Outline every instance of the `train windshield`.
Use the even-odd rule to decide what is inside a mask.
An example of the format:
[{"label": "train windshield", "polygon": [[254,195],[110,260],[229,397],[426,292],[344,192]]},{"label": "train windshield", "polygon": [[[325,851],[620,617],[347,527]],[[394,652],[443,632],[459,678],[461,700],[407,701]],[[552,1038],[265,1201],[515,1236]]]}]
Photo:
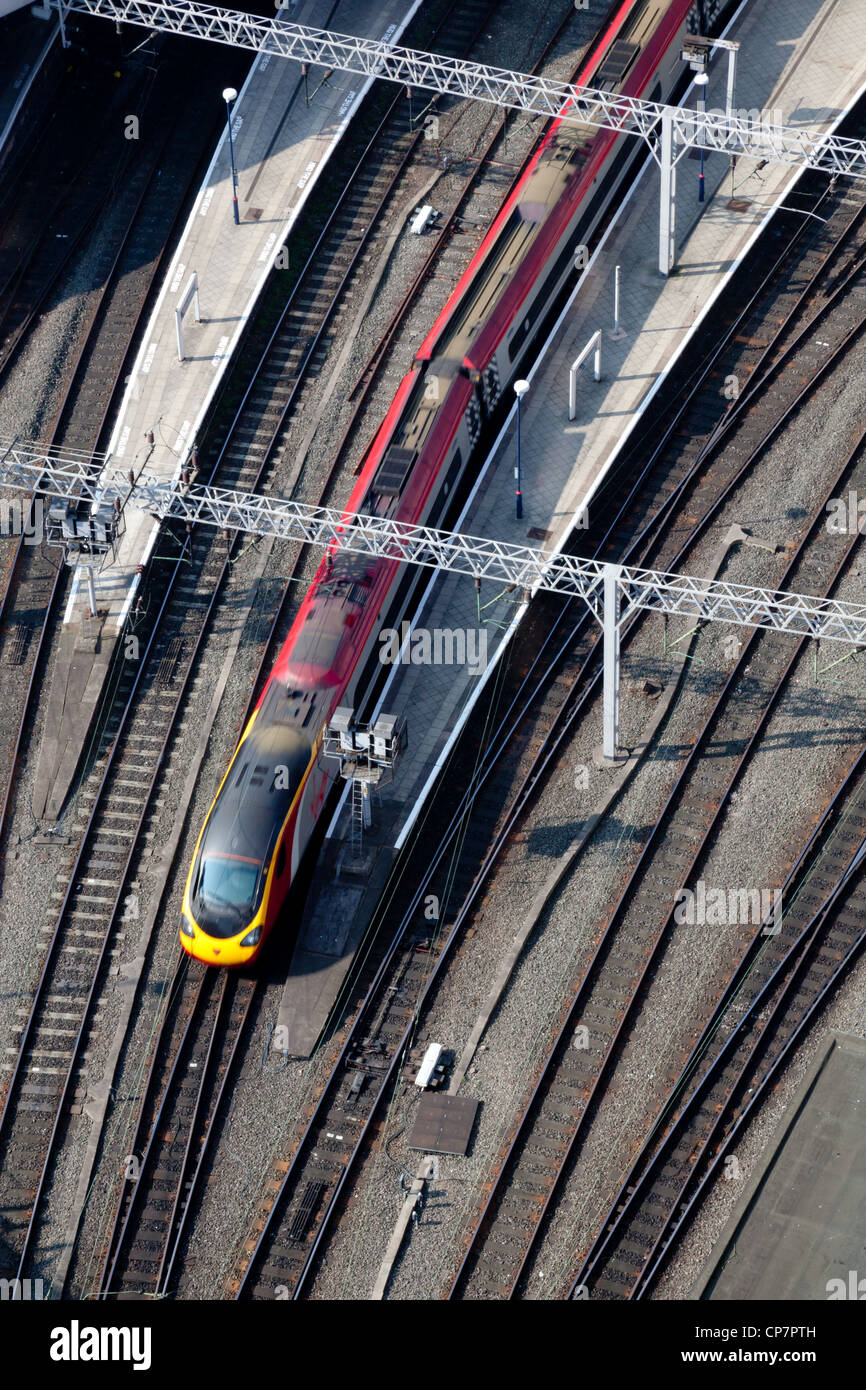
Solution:
[{"label": "train windshield", "polygon": [[248,912],[254,905],[261,865],[259,861],[241,859],[229,856],[208,855],[203,860],[201,874],[198,885],[199,898],[206,907],[219,911],[235,909],[243,914]]}]

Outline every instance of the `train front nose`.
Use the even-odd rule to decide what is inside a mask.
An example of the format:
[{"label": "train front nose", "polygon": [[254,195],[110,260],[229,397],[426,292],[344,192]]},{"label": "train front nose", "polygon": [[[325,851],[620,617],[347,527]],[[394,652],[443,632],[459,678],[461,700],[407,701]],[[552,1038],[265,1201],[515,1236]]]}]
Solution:
[{"label": "train front nose", "polygon": [[262,940],[262,932],[260,928],[245,931],[234,938],[216,939],[209,935],[183,915],[179,935],[180,942],[184,951],[193,958],[207,965],[229,967],[246,965],[256,958]]},{"label": "train front nose", "polygon": [[180,936],[180,942],[185,952],[193,958],[207,964],[227,964],[227,955],[224,942],[218,945],[208,938],[198,937],[191,940],[182,930]]}]

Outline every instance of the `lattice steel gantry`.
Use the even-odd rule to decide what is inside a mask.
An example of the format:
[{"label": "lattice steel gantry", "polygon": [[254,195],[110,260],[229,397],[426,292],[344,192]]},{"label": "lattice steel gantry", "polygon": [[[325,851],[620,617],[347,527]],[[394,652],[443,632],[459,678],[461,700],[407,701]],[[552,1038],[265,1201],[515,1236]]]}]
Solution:
[{"label": "lattice steel gantry", "polygon": [[164,481],[146,474],[133,475],[111,467],[110,456],[65,453],[0,439],[0,486],[83,502],[120,515],[131,505],[161,520],[172,519],[360,554],[515,585],[529,598],[540,589],[584,600],[602,625],[604,660],[604,755],[615,757],[618,733],[620,635],[624,622],[639,609],[866,646],[866,606],[790,592],[771,590],[584,559],[525,546],[300,503],[288,499]]},{"label": "lattice steel gantry", "polygon": [[212,41],[397,82],[410,87],[486,102],[511,109],[644,138],[660,170],[659,270],[667,276],[675,262],[674,219],[675,166],[690,148],[822,170],[832,175],[866,178],[866,142],[767,122],[756,124],[733,115],[691,110],[407,48],[398,45],[294,24],[280,17],[264,19],[192,0],[45,0],[62,18],[69,13],[92,15],[147,28]]}]

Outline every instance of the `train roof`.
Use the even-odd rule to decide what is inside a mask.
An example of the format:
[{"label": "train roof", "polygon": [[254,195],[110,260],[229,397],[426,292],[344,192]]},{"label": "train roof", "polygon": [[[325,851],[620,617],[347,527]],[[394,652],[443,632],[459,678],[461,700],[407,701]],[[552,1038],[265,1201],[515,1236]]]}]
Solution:
[{"label": "train roof", "polygon": [[238,750],[228,777],[205,828],[201,848],[202,855],[234,855],[262,862],[268,858],[277,834],[288,813],[310,759],[312,741],[302,730],[287,722],[262,724],[261,714]]},{"label": "train roof", "polygon": [[[528,259],[528,251],[543,231],[550,231],[553,242],[562,230],[547,225],[570,181],[580,180],[585,173],[589,184],[596,165],[615,137],[612,133],[560,117],[552,123],[524,174],[517,183],[415,357],[419,364],[436,354],[461,359],[474,369],[482,366],[513,320],[513,313],[497,314],[496,308]],[[687,12],[690,0],[647,0],[639,7],[627,0],[618,10],[601,45],[580,70],[576,85],[589,85],[608,91],[620,91],[645,78],[647,43],[667,14],[678,27]],[[536,278],[537,268],[522,278],[521,300]]]}]

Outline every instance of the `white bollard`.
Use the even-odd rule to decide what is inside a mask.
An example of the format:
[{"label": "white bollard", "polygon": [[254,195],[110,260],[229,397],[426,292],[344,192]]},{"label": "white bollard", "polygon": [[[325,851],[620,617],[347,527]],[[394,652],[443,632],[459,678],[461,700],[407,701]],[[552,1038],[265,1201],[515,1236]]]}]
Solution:
[{"label": "white bollard", "polygon": [[175,310],[178,361],[185,361],[183,331],[183,319],[191,302],[194,307],[194,317],[196,322],[201,322],[198,280],[197,272],[193,271],[189,279]]},{"label": "white bollard", "polygon": [[617,341],[621,340],[626,334],[620,323],[621,285],[621,269],[620,265],[616,265],[615,269],[614,290],[614,326],[611,335],[612,340]]},{"label": "white bollard", "polygon": [[575,419],[577,406],[577,372],[589,355],[594,352],[594,380],[601,381],[601,330],[597,330],[592,336],[584,348],[572,364],[569,376],[569,420]]},{"label": "white bollard", "polygon": [[86,571],[88,594],[88,598],[90,606],[90,616],[94,618],[97,616],[97,603],[95,589],[93,566],[87,565]]}]

